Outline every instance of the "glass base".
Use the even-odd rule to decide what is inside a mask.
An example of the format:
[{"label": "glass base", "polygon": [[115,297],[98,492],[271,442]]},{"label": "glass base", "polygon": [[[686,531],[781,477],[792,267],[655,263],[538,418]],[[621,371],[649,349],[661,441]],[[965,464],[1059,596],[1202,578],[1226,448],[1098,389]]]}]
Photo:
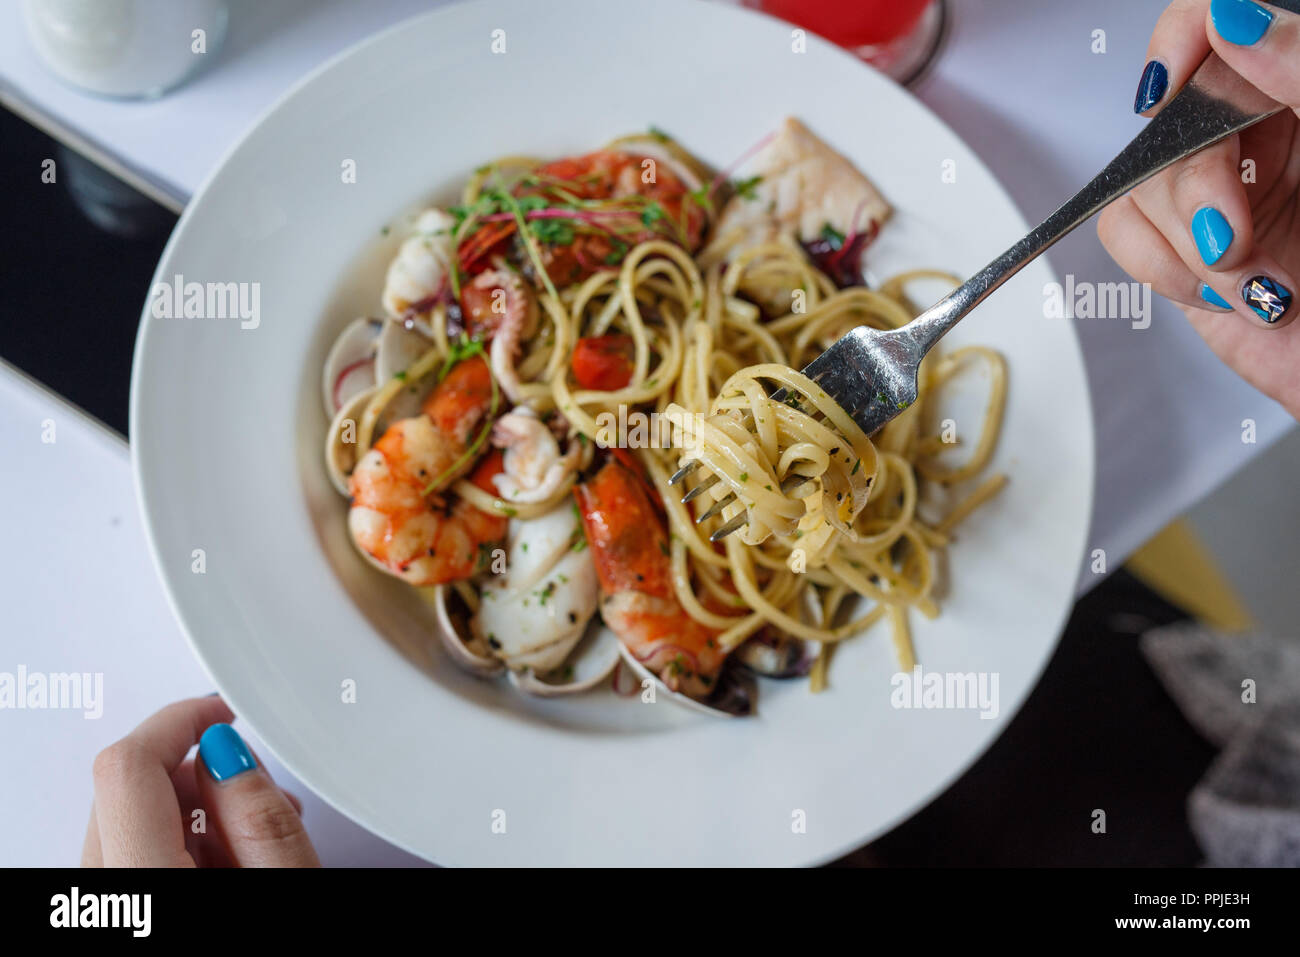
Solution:
[{"label": "glass base", "polygon": [[924,76],[940,51],[947,37],[951,16],[947,0],[933,0],[922,15],[915,28],[906,35],[886,43],[865,45],[848,49],[904,86],[914,84]]}]

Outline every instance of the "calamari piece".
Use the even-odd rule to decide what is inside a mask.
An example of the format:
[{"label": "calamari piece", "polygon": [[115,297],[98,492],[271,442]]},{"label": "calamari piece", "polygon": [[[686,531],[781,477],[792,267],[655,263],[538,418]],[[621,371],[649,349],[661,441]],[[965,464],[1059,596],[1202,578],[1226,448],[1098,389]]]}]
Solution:
[{"label": "calamari piece", "polygon": [[518,274],[505,269],[495,269],[480,273],[462,292],[462,307],[470,327],[477,334],[491,337],[490,354],[492,372],[505,395],[513,404],[521,401],[521,385],[515,365],[524,342],[536,332],[539,314],[536,297]]},{"label": "calamari piece", "polygon": [[504,471],[494,479],[501,498],[506,502],[531,504],[545,501],[556,495],[564,482],[577,470],[582,450],[577,441],[571,441],[566,452],[561,454],[559,443],[551,429],[529,407],[519,407],[498,419],[494,425],[491,440],[493,445],[504,450]]},{"label": "calamari piece", "polygon": [[456,220],[448,213],[437,208],[423,210],[414,223],[414,234],[403,242],[387,273],[381,302],[388,315],[399,319],[411,312],[427,313],[449,286],[451,268],[456,256],[451,241]]},{"label": "calamari piece", "polygon": [[480,607],[472,622],[472,630],[511,670],[529,669],[542,674],[560,667],[583,635],[598,605],[598,580],[590,551],[580,547],[580,525],[568,501],[535,520],[511,520],[506,572],[485,582],[480,591]]}]

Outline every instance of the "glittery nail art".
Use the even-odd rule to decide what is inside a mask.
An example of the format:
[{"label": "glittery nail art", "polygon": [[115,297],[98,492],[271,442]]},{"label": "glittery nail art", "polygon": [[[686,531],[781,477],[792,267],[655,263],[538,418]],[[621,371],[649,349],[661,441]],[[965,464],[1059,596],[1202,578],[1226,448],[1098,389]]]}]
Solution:
[{"label": "glittery nail art", "polygon": [[1293,299],[1291,292],[1279,283],[1266,276],[1258,276],[1247,280],[1242,289],[1242,295],[1245,302],[1266,323],[1275,323],[1288,311]]}]

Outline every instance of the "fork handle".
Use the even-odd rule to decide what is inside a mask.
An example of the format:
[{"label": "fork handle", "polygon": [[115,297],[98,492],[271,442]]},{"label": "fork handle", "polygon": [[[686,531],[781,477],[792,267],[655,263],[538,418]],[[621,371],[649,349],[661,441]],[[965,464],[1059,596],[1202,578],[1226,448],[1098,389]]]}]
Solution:
[{"label": "fork handle", "polygon": [[[1101,173],[1017,243],[899,331],[921,353],[927,352],[947,331],[1015,273],[1114,200],[1172,164],[1192,154],[1285,109],[1233,71],[1216,53],[1211,52],[1178,94],[1168,103]],[[1269,0],[1274,6],[1300,14],[1300,0]]]}]

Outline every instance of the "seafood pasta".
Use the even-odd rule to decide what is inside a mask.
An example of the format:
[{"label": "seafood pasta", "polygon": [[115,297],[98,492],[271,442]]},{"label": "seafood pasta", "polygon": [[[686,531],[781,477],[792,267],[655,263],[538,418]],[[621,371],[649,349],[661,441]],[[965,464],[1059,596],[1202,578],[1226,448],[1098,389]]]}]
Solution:
[{"label": "seafood pasta", "polygon": [[[419,588],[437,608],[440,640],[458,663],[481,676],[505,672],[521,689],[546,696],[585,690],[607,681],[618,662],[679,696],[735,713],[749,707],[737,669],[778,677],[807,675],[819,691],[835,645],[886,619],[903,669],[915,663],[907,616],[938,614],[935,554],[949,544],[954,526],[1006,483],[1003,476],[980,479],[994,452],[1006,388],[1002,356],[979,346],[930,356],[922,366],[919,400],[871,437],[798,370],[853,326],[900,327],[917,313],[906,292],[913,281],[948,277],[926,271],[896,276],[870,288],[864,283],[863,254],[890,216],[890,205],[862,174],[795,120],[789,120],[741,159],[746,175],[713,172],[662,132],[624,137],[593,153],[553,161],[512,155],[475,171],[458,206],[420,212],[387,272],[380,319],[357,319],[344,330],[325,363],[326,467],[348,503],[347,528],[360,553],[378,569]],[[963,369],[984,366],[990,383],[987,413],[958,451],[937,421],[936,399]],[[685,486],[669,486],[670,476],[687,462],[698,462]],[[734,518],[745,524],[715,544],[709,536]]]}]

